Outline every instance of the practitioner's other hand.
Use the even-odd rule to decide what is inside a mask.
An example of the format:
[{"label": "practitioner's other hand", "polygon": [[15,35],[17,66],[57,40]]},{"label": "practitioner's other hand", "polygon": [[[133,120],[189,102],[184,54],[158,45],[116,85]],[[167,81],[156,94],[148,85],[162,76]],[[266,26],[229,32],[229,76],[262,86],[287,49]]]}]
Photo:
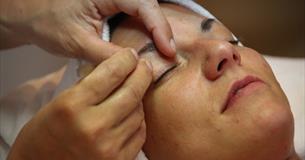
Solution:
[{"label": "practitioner's other hand", "polygon": [[157,0],[68,0],[29,0],[25,1],[21,0],[0,0],[0,33],[5,33],[6,37],[5,41],[9,41],[9,39],[18,40],[18,44],[23,43],[33,43],[52,53],[69,57],[74,57],[88,60],[96,64],[109,57],[114,53],[122,48],[105,41],[101,40],[101,35],[104,18],[120,12],[124,12],[130,15],[141,18],[148,30],[150,31],[159,50],[164,54],[171,57],[175,54],[174,43],[171,29],[166,19],[161,11]]},{"label": "practitioner's other hand", "polygon": [[146,137],[146,129],[143,108],[141,101],[144,94],[152,81],[152,77],[151,64],[144,60],[137,60],[131,49],[125,49],[120,51],[96,67],[88,76],[84,77],[81,81],[65,91],[44,107],[27,123],[19,134],[9,154],[9,160],[75,160],[133,160],[141,149]]}]

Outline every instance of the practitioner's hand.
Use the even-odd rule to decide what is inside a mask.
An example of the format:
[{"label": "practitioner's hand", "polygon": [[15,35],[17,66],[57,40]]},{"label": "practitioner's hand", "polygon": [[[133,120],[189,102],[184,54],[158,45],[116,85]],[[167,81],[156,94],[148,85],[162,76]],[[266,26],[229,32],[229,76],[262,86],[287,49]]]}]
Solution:
[{"label": "practitioner's hand", "polygon": [[143,96],[150,84],[152,79],[151,65],[143,60],[138,61],[130,49],[125,49],[117,53],[102,63],[92,72],[73,87],[63,92],[56,98],[39,111],[30,122],[28,122],[19,134],[15,142],[9,155],[9,160],[114,160],[133,160],[141,149],[146,136],[143,107],[141,103]]},{"label": "practitioner's hand", "polygon": [[141,18],[149,31],[152,33],[154,40],[159,50],[164,54],[168,56],[172,56],[176,53],[173,47],[174,43],[171,29],[166,19],[161,11],[157,0],[25,0],[0,0],[0,30],[4,30],[6,34],[10,34],[10,38],[21,40],[25,43],[33,43],[47,50],[52,53],[66,56],[86,59],[97,64],[102,60],[107,58],[121,48],[101,40],[101,35],[103,20],[106,17],[120,12],[124,12],[132,16],[136,16]]}]

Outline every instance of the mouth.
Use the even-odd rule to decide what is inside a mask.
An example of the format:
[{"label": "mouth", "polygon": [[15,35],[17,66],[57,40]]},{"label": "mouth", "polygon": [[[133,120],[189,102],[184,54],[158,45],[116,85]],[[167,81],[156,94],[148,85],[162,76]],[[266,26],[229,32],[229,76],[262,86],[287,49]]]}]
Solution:
[{"label": "mouth", "polygon": [[230,108],[235,104],[237,100],[245,96],[249,95],[262,84],[264,83],[262,80],[256,77],[250,76],[246,76],[244,79],[234,82],[232,86],[231,84],[231,88],[229,91],[225,104],[222,108],[221,113],[223,113]]}]

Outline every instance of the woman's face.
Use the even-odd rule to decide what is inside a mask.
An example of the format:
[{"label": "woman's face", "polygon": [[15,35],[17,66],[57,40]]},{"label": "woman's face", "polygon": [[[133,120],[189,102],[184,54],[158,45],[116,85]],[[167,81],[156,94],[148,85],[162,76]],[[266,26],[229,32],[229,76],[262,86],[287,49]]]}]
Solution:
[{"label": "woman's face", "polygon": [[234,40],[230,31],[220,23],[194,13],[181,7],[170,4],[161,4],[164,13],[169,21],[176,41],[177,55],[175,60],[160,56],[152,43],[151,37],[137,18],[127,18],[113,33],[112,42],[125,47],[131,47],[138,50],[141,58],[149,60],[153,65],[154,80],[144,99],[145,118],[147,125],[147,139],[143,149],[150,160],[167,160],[171,159],[192,160],[205,159],[218,160],[234,160],[239,159],[246,160],[278,160],[287,158],[292,148],[293,128],[293,120],[288,102],[269,66],[260,54],[249,48],[238,46]]}]

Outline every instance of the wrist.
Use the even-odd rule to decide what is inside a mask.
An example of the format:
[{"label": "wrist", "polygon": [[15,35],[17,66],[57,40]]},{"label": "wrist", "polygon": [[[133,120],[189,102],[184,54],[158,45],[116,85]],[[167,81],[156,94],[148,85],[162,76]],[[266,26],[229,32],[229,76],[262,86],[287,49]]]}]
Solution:
[{"label": "wrist", "polygon": [[12,17],[11,14],[12,16],[11,12],[16,12],[16,9],[12,9],[14,6],[14,0],[10,1],[4,0],[0,0],[0,50],[2,49],[6,49],[15,47],[26,44],[28,43],[20,36],[14,30],[15,26],[17,26],[12,23],[17,18]]},{"label": "wrist", "polygon": [[25,43],[11,32],[9,29],[4,26],[5,25],[0,24],[0,50],[3,49],[7,49],[16,47],[21,45],[25,44],[27,43]]}]

